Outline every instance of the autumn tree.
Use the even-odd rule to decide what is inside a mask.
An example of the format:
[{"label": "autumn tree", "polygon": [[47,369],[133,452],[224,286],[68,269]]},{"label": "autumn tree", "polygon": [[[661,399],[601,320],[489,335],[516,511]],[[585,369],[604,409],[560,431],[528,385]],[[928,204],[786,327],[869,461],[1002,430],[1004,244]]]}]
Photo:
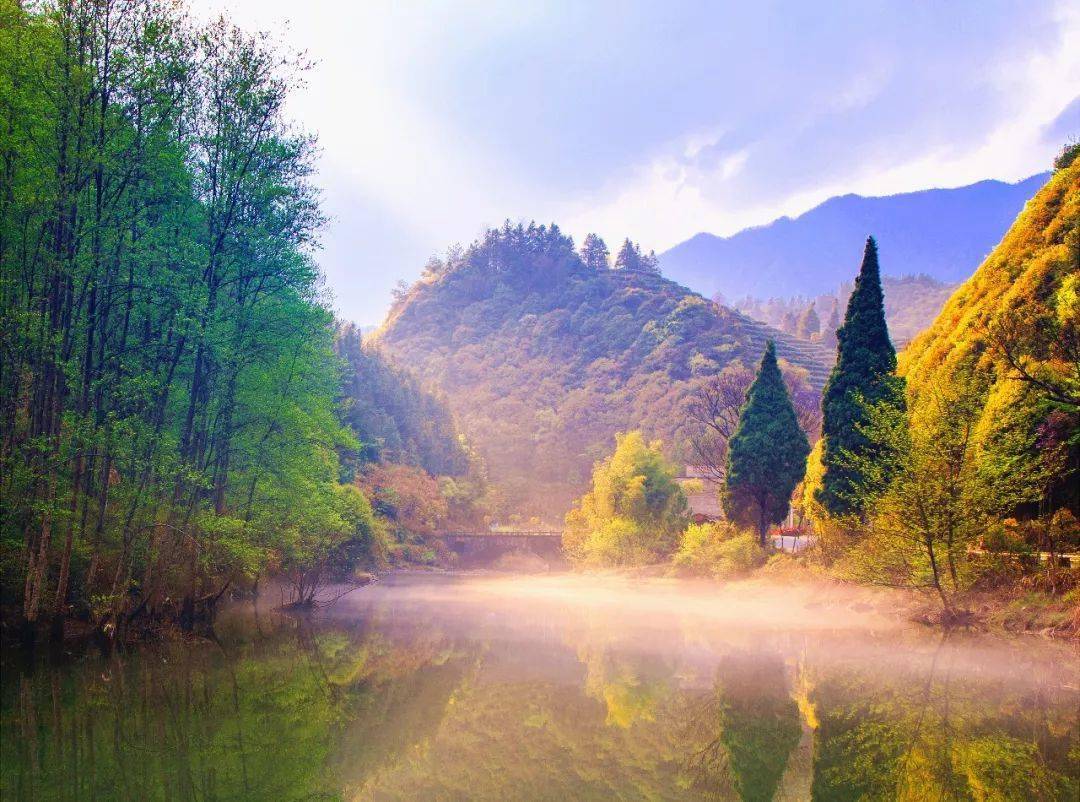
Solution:
[{"label": "autumn tree", "polygon": [[736,522],[756,526],[762,546],[769,526],[781,521],[787,512],[791,495],[804,473],[809,442],[799,423],[777,362],[774,343],[769,340],[756,377],[747,394],[747,401],[740,414],[738,425],[730,440],[724,498],[725,512]]},{"label": "autumn tree", "polygon": [[624,565],[654,562],[670,555],[677,546],[679,536],[688,521],[687,500],[676,480],[677,470],[663,457],[659,442],[647,443],[638,431],[616,435],[616,450],[594,468],[591,488],[566,516],[563,545],[568,557],[577,565]]}]

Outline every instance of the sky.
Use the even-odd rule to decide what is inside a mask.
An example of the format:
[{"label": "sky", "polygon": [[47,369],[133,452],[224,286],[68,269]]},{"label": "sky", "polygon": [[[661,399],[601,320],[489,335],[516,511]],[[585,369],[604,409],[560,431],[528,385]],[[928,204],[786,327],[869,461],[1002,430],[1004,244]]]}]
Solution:
[{"label": "sky", "polygon": [[1070,0],[911,2],[603,2],[430,2],[391,0],[192,0],[197,18],[224,13],[243,29],[271,31],[284,46],[305,53],[316,63],[288,105],[288,114],[320,140],[318,179],[329,220],[318,256],[339,315],[367,326],[382,321],[397,281],[417,279],[427,259],[507,219],[557,223],[579,243],[590,230],[601,234],[613,251],[626,236],[659,253],[701,231],[722,235],[808,209],[831,196],[850,192],[872,195],[969,184],[987,178],[1014,181],[1045,170],[1066,140],[1080,137],[1080,3]]}]

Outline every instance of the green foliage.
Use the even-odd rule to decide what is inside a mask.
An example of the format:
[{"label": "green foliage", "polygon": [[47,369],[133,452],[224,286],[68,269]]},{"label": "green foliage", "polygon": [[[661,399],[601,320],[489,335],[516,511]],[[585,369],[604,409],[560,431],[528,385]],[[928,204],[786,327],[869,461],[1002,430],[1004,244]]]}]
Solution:
[{"label": "green foliage", "polygon": [[639,431],[616,436],[616,447],[613,454],[595,467],[591,489],[566,516],[563,544],[568,557],[577,565],[641,565],[659,561],[672,553],[688,518],[686,498],[675,479],[676,471],[662,455],[659,441],[647,444]]},{"label": "green foliage", "polygon": [[863,433],[874,446],[870,457],[847,453],[847,463],[867,484],[861,495],[869,515],[868,536],[853,548],[846,558],[847,568],[860,578],[874,582],[932,588],[948,610],[954,596],[968,587],[973,579],[967,557],[969,549],[1007,505],[1007,496],[980,472],[974,428],[978,410],[972,382],[937,394],[932,405],[925,404],[908,415],[884,401],[867,410]]},{"label": "green foliage", "polygon": [[763,655],[731,655],[722,664],[720,670],[721,739],[727,750],[734,787],[740,798],[746,802],[767,802],[773,798],[792,751],[798,743],[801,735],[798,707],[785,691],[784,665],[779,658],[770,659]]},{"label": "green foliage", "polygon": [[866,243],[861,269],[847,307],[844,323],[838,332],[838,351],[837,362],[825,388],[823,399],[823,480],[816,499],[831,515],[842,515],[861,512],[863,503],[859,494],[866,486],[865,477],[860,475],[857,467],[863,461],[847,459],[848,454],[861,458],[871,453],[871,446],[862,430],[865,423],[865,404],[890,403],[900,408],[903,404],[902,385],[892,376],[896,366],[896,356],[888,334],[884,313],[876,243],[871,236]]},{"label": "green foliage", "polygon": [[763,546],[768,526],[781,522],[787,513],[793,491],[803,477],[810,448],[806,435],[800,426],[776,358],[775,346],[771,340],[767,345],[756,377],[747,394],[747,401],[740,414],[739,422],[729,444],[724,496],[725,509],[730,519],[740,524],[756,527]]},{"label": "green foliage", "polygon": [[680,575],[705,576],[720,579],[725,579],[744,574],[764,563],[764,554],[754,533],[741,532],[729,522],[708,522],[699,524],[690,524],[682,535],[679,548],[672,558],[673,569]]},{"label": "green foliage", "polygon": [[338,484],[337,450],[357,447],[337,419],[338,363],[332,351],[332,326],[311,254],[322,219],[311,178],[315,143],[283,117],[282,108],[305,65],[222,20],[195,27],[176,3],[0,3],[0,102],[6,120],[0,146],[4,190],[0,208],[0,541],[4,602],[20,601],[27,622],[108,600],[91,612],[122,622],[131,614],[168,616],[172,599],[195,603],[281,563],[326,553],[356,538],[358,512]]},{"label": "green foliage", "polygon": [[359,462],[388,461],[420,466],[432,475],[462,476],[469,470],[469,455],[444,401],[423,388],[411,374],[390,364],[376,348],[364,344],[359,330],[353,323],[339,327],[335,341],[335,351],[346,364],[343,410],[343,419],[360,441]]},{"label": "green foliage", "polygon": [[503,502],[495,512],[502,519],[513,512],[557,522],[587,485],[593,464],[607,454],[615,432],[641,428],[647,439],[662,439],[671,459],[694,463],[686,407],[699,387],[724,368],[756,363],[769,337],[777,338],[778,355],[806,374],[808,388],[816,394],[825,380],[829,354],[810,344],[795,341],[697,295],[649,271],[590,269],[574,250],[573,242],[554,226],[508,224],[438,262],[394,306],[376,341],[389,357],[444,393],[457,421],[486,466],[492,484]]}]

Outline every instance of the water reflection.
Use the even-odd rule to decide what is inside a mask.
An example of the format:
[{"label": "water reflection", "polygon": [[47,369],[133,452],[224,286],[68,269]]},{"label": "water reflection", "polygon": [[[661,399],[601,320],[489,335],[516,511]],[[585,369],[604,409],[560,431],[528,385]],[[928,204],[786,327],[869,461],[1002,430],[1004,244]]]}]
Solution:
[{"label": "water reflection", "polygon": [[[457,799],[1074,800],[1080,795],[1076,659],[1073,651],[1040,641],[938,636],[897,626],[866,603],[799,595],[804,591],[737,587],[738,603],[713,589],[653,584],[570,593],[577,580],[404,577],[354,594],[314,621],[238,608],[220,622],[218,644],[166,644],[104,659],[92,653],[68,662],[25,666],[5,658],[0,715],[0,795],[5,800]],[[785,613],[755,618],[749,601],[760,590]]]}]

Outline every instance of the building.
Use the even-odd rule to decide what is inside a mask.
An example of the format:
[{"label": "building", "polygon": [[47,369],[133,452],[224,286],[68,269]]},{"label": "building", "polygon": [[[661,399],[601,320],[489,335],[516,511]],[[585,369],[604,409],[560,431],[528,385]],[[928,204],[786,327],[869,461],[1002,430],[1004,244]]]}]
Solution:
[{"label": "building", "polygon": [[694,522],[699,523],[723,519],[724,515],[720,500],[721,482],[703,466],[686,466],[685,472],[676,479],[686,495]]}]

